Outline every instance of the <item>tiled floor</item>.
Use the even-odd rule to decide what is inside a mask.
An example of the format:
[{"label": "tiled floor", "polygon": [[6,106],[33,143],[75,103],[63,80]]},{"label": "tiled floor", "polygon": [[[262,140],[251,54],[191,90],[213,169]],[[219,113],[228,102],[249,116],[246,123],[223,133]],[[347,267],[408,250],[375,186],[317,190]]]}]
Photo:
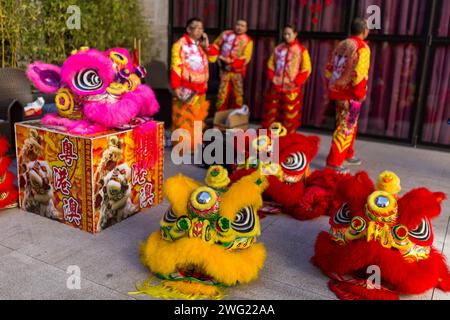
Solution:
[{"label": "tiled floor", "polygon": [[[139,214],[94,236],[50,220],[17,209],[0,212],[0,299],[149,299],[141,296],[129,296],[128,292],[133,291],[135,282],[146,280],[150,272],[140,264],[137,245],[158,227],[161,216],[167,207],[167,202],[157,207]],[[313,245],[318,232],[328,229],[327,217],[307,222],[296,221],[287,216],[271,216],[262,220],[262,234],[261,241],[265,243],[268,254],[267,261],[259,279],[249,285],[244,285],[226,290],[226,299],[335,299],[334,294],[327,289],[327,278],[308,262],[313,253]],[[357,141],[357,149],[364,162],[362,167],[374,178],[385,169],[394,170],[402,179],[402,186],[405,191],[418,186],[426,186],[436,191],[443,191],[450,195],[450,153],[424,150],[370,142]],[[450,257],[449,221],[450,217],[450,200],[444,203],[442,215],[433,223],[436,238],[435,247]],[[165,178],[181,172],[200,180],[204,179],[204,170],[193,166],[175,166],[170,161],[170,154],[166,153]],[[68,279],[67,268],[73,265],[80,266],[82,281],[80,290],[68,290],[66,283]],[[312,164],[314,169],[323,167],[330,142],[330,137],[322,136],[321,151]],[[403,297],[407,299],[450,299],[450,295],[435,289],[421,296]]]}]

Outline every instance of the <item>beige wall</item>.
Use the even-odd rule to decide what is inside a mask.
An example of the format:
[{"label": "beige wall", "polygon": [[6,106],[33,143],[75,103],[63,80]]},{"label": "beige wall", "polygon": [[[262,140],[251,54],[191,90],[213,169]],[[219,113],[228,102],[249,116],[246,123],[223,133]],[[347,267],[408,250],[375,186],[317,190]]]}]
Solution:
[{"label": "beige wall", "polygon": [[152,43],[153,43],[152,50],[152,57],[156,60],[161,61],[167,64],[168,46],[168,38],[169,6],[169,0],[141,0],[144,8],[144,17],[146,18],[149,27],[151,31]]}]

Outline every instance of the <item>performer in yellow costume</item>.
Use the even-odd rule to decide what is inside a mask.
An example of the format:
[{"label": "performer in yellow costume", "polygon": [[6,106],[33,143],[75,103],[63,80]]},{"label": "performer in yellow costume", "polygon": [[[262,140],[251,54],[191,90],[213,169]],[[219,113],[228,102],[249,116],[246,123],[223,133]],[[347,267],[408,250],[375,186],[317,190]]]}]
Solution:
[{"label": "performer in yellow costume", "polygon": [[219,60],[220,72],[220,85],[217,103],[216,107],[217,111],[222,111],[226,110],[230,107],[232,109],[241,108],[243,104],[244,92],[244,80],[247,68],[252,56],[253,48],[253,40],[246,34],[248,27],[246,20],[238,20],[235,26],[234,30],[226,30],[219,36],[211,47],[210,54],[210,61],[213,62]]},{"label": "performer in yellow costume", "polygon": [[284,42],[275,48],[273,53],[268,62],[268,76],[271,81],[271,87],[265,98],[265,102],[263,118],[263,128],[269,128],[274,122],[281,122],[283,126],[287,128],[289,134],[294,133],[301,124],[303,95],[302,90],[302,86],[310,75],[312,70],[310,57],[308,51],[297,39],[297,32],[295,27],[291,25],[287,25],[283,31]]},{"label": "performer in yellow costume", "polygon": [[180,128],[186,129],[190,134],[190,141],[193,148],[195,147],[194,136],[194,121],[200,121],[204,127],[203,121],[208,116],[209,103],[206,99],[207,84],[209,77],[208,57],[209,45],[208,37],[204,32],[203,24],[201,20],[197,18],[193,18],[188,21],[186,28],[187,33],[174,44],[172,48],[171,77],[171,85],[174,92],[174,96],[172,110],[172,130]]}]

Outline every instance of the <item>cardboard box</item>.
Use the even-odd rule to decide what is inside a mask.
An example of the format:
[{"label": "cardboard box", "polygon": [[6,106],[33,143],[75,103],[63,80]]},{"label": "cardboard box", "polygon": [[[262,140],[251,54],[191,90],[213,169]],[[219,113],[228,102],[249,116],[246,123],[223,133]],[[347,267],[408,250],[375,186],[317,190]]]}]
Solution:
[{"label": "cardboard box", "polygon": [[15,123],[20,208],[61,222],[91,233],[96,233],[135,214],[143,209],[155,206],[162,202],[163,166],[164,154],[163,146],[164,126],[162,122],[158,122],[154,133],[147,136],[152,139],[155,153],[151,158],[155,160],[153,165],[145,164],[138,155],[142,153],[135,144],[134,130],[113,131],[91,136],[80,136],[70,135],[58,129],[43,126],[39,120]]},{"label": "cardboard box", "polygon": [[219,111],[215,113],[214,120],[214,127],[221,130],[232,129],[240,129],[247,130],[249,125],[249,120],[250,114],[231,114],[236,112],[233,110],[228,110],[226,111]]}]

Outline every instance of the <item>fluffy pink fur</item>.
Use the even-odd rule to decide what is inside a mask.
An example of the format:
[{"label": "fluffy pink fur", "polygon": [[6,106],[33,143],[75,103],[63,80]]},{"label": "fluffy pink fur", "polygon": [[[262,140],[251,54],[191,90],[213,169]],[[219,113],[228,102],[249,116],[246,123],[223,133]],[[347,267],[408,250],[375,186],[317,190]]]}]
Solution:
[{"label": "fluffy pink fur", "polygon": [[160,107],[158,102],[152,89],[149,87],[145,85],[140,85],[138,86],[137,86],[134,92],[140,99],[140,106],[141,106],[139,115],[148,116],[153,116],[159,111]]},{"label": "fluffy pink fur", "polygon": [[154,95],[152,90],[148,87],[144,85],[139,85],[135,91],[124,93],[117,103],[93,102],[86,102],[84,106],[84,115],[89,120],[100,124],[106,127],[114,127],[128,123],[134,118],[139,115],[153,116],[159,109],[159,106]]},{"label": "fluffy pink fur", "polygon": [[89,135],[107,131],[108,129],[98,124],[92,123],[86,120],[73,120],[66,118],[60,117],[56,114],[48,114],[42,118],[42,123],[45,125],[50,125],[61,126],[66,128],[68,133],[73,134],[85,135]]},{"label": "fluffy pink fur", "polygon": [[37,61],[29,65],[28,65],[26,73],[27,77],[31,80],[36,88],[44,93],[49,94],[57,92],[60,86],[53,86],[46,84],[38,73],[33,69],[37,68],[43,71],[48,70],[53,71],[60,75],[61,71],[60,67],[51,64],[47,64],[39,61]]},{"label": "fluffy pink fur", "polygon": [[[115,79],[115,73],[112,60],[109,57],[109,52],[114,51],[119,52],[128,58],[130,71],[134,71],[130,55],[126,49],[120,48],[113,48],[104,53],[94,49],[76,53],[68,58],[61,68],[39,62],[35,62],[28,67],[28,76],[35,84],[38,89],[44,92],[49,93],[56,92],[60,87],[50,87],[46,85],[42,78],[42,74],[32,69],[37,66],[41,71],[50,70],[57,72],[61,77],[59,85],[67,87],[74,93],[84,96],[90,96],[105,93],[106,89]],[[138,85],[134,91],[123,94],[115,104],[107,101],[91,101],[85,100],[83,104],[83,111],[85,119],[81,120],[73,120],[62,118],[55,114],[47,115],[43,120],[43,124],[62,126],[66,128],[69,133],[87,135],[105,131],[108,128],[116,127],[128,123],[134,118],[138,116],[152,116],[159,111],[159,105],[153,91],[148,86],[142,85]],[[95,69],[103,82],[102,87],[94,91],[84,92],[77,89],[72,83],[78,72],[85,69]]]},{"label": "fluffy pink fur", "polygon": [[124,124],[129,123],[131,119],[137,116],[140,110],[140,106],[138,103],[139,98],[132,92],[124,93],[117,103],[111,103],[99,101],[87,102],[84,105],[84,115],[90,121],[98,123],[107,127],[115,127]]},{"label": "fluffy pink fur", "polygon": [[[114,81],[115,75],[111,60],[105,56],[102,52],[94,49],[90,49],[84,52],[80,52],[69,57],[64,63],[61,69],[62,82],[66,84],[72,91],[80,95],[94,95],[103,93],[110,84]],[[84,69],[95,69],[98,71],[99,75],[103,82],[103,86],[95,91],[86,92],[78,90],[72,83],[72,80],[79,71]]]}]

